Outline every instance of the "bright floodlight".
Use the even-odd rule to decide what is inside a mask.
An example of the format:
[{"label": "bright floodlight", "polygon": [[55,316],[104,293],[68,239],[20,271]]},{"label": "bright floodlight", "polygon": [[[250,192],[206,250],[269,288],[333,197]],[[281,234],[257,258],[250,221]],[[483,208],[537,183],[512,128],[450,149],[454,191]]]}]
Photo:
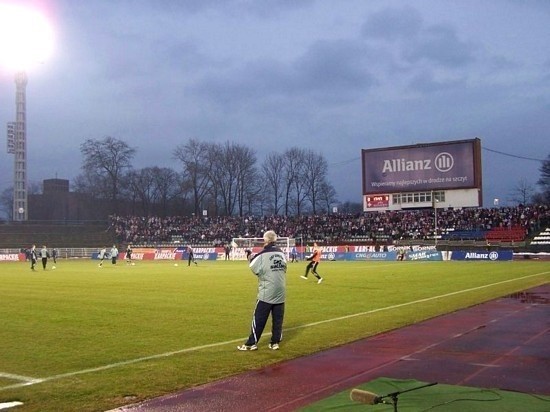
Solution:
[{"label": "bright floodlight", "polygon": [[5,4],[0,4],[0,64],[6,69],[10,71],[21,71],[27,69],[34,64],[44,62],[51,54],[53,50],[53,31],[51,26],[44,16],[37,11],[30,8]]}]

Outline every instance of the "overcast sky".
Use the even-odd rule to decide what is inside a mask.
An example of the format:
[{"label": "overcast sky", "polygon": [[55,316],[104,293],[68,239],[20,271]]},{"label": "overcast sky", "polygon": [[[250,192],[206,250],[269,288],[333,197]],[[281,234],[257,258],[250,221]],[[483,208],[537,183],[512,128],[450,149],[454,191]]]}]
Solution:
[{"label": "overcast sky", "polygon": [[[55,28],[55,51],[48,61],[28,72],[27,103],[28,170],[31,183],[54,177],[72,179],[81,172],[80,144],[86,139],[111,136],[125,141],[137,149],[133,167],[159,166],[180,169],[172,154],[175,147],[191,138],[211,142],[237,142],[255,149],[261,161],[271,151],[281,152],[296,146],[322,153],[329,162],[329,177],[341,201],[361,202],[361,149],[466,139],[481,138],[485,206],[490,207],[496,197],[504,204],[521,179],[534,186],[540,175],[540,162],[550,154],[550,1],[524,0],[180,0],[17,0],[43,9]],[[15,86],[12,73],[0,70],[0,125],[4,142],[7,122],[15,120]],[[0,191],[13,184],[13,155],[6,154],[6,143],[0,153]]]}]

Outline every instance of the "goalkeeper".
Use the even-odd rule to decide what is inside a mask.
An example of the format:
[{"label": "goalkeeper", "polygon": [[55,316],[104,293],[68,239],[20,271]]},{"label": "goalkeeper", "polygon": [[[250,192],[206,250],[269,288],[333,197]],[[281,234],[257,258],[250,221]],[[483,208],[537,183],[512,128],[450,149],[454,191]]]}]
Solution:
[{"label": "goalkeeper", "polygon": [[305,274],[300,277],[307,281],[310,270],[317,279],[317,283],[319,284],[324,280],[317,271],[318,266],[322,256],[321,250],[316,242],[315,244],[314,242],[313,253],[305,260],[309,261],[308,265],[307,265],[305,270]]},{"label": "goalkeeper", "polygon": [[271,340],[268,347],[273,350],[278,350],[280,342],[282,338],[282,330],[284,314],[286,287],[286,277],[287,263],[285,255],[275,244],[277,237],[275,231],[269,230],[264,233],[264,247],[259,253],[254,256],[250,253],[246,253],[249,260],[249,266],[252,271],[258,278],[258,291],[257,300],[253,316],[250,334],[247,341],[242,345],[238,346],[238,350],[243,351],[248,351],[257,350],[257,346],[270,314],[272,318],[272,331]]}]

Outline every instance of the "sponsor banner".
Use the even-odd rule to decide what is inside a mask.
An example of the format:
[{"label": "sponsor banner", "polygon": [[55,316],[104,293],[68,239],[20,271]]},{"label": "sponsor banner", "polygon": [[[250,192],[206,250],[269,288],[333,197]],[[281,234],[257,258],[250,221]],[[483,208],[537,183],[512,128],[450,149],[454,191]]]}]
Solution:
[{"label": "sponsor banner", "polygon": [[[182,253],[177,251],[174,249],[165,249],[145,248],[141,248],[133,251],[132,256],[132,260],[140,261],[143,260],[181,260]],[[97,252],[93,252],[91,258],[97,260],[99,259],[99,251],[95,251]],[[125,259],[125,252],[120,252],[118,256],[119,260]],[[106,252],[104,260],[110,260],[111,258],[110,254]]]},{"label": "sponsor banner", "polygon": [[[348,252],[340,251],[340,247],[338,247],[338,251],[325,253],[322,254],[322,260],[333,260],[340,261],[344,260],[349,261],[362,261],[366,260],[387,261],[397,260],[398,250],[394,248],[388,251],[375,251],[375,246],[355,246],[350,249],[359,249],[358,251]],[[439,261],[443,260],[442,253],[432,248],[428,249],[416,248],[419,250],[412,251],[408,251],[405,256],[405,260],[424,260]]]},{"label": "sponsor banner", "polygon": [[474,140],[429,144],[362,150],[363,180],[363,195],[386,194],[390,192],[469,188],[476,186],[474,145],[478,142]]},{"label": "sponsor banner", "polygon": [[[166,250],[167,249],[162,249],[156,251],[153,256],[153,260],[180,260],[181,258],[182,253],[178,252],[176,252],[172,249]],[[148,257],[148,252],[144,255]]]},{"label": "sponsor banner", "polygon": [[346,254],[347,260],[351,260],[364,261],[366,260],[371,261],[395,261],[397,258],[397,251],[389,251],[387,252],[362,252],[348,253]]},{"label": "sponsor banner", "polygon": [[[223,247],[193,247],[194,258],[196,261],[201,260],[223,260],[225,256],[225,252]],[[189,255],[185,247],[177,247],[178,252],[181,252],[181,257],[178,259],[184,260],[188,260]],[[243,250],[243,256],[244,254],[244,248]]]},{"label": "sponsor banner", "polygon": [[[145,260],[145,257],[146,253],[141,252],[135,253],[137,252],[132,252],[132,260]],[[149,254],[150,256],[150,253]]]},{"label": "sponsor banner", "polygon": [[[214,252],[207,253],[209,252],[194,252],[194,258],[196,261],[201,260],[219,260],[223,260],[224,256],[223,252],[219,252],[214,251]],[[188,260],[188,254],[189,253],[185,252],[181,254],[181,260]]]},{"label": "sponsor banner", "polygon": [[321,260],[327,260],[331,261],[340,260],[345,260],[345,253],[339,252],[330,252],[326,253],[322,253],[321,256]]},{"label": "sponsor banner", "polygon": [[424,260],[435,261],[439,261],[443,260],[443,258],[442,253],[436,250],[429,250],[427,251],[423,251],[407,252],[405,255],[405,259],[408,260],[421,260],[426,261]]},{"label": "sponsor banner", "polygon": [[450,260],[466,260],[470,261],[474,260],[479,261],[479,260],[494,261],[505,261],[513,259],[513,250],[500,250],[498,251],[454,251],[450,252]]},{"label": "sponsor banner", "polygon": [[12,261],[25,261],[25,254],[23,253],[14,253],[12,254],[0,254],[0,262],[5,261],[3,262]]}]

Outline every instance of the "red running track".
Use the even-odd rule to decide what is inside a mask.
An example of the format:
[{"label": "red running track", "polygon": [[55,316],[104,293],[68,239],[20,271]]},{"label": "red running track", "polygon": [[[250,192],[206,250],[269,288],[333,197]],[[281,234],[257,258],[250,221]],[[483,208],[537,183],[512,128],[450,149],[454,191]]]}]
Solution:
[{"label": "red running track", "polygon": [[241,411],[292,411],[358,385],[380,377],[416,380],[474,387],[493,388],[550,396],[550,283],[541,286],[466,309],[305,357],[285,362],[137,404],[119,408],[117,412]]}]

